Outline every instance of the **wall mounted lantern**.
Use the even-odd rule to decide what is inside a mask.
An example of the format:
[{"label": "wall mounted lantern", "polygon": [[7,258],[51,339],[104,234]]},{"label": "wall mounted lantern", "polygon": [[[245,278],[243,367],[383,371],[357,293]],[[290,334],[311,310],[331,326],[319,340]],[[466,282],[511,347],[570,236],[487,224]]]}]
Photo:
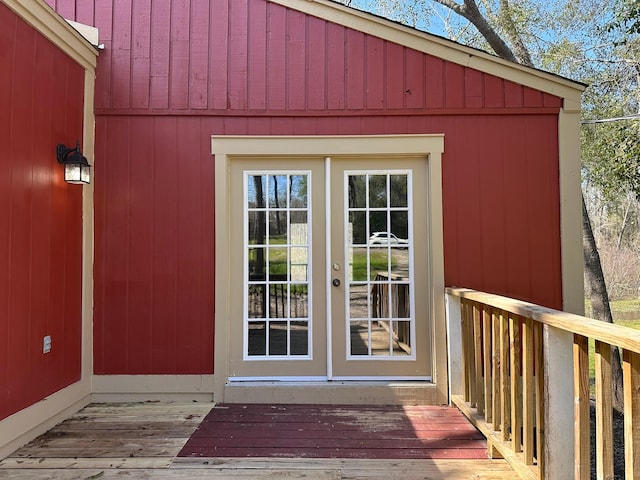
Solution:
[{"label": "wall mounted lantern", "polygon": [[62,144],[58,144],[56,149],[57,159],[59,163],[63,164],[65,169],[64,178],[66,182],[74,184],[90,184],[90,171],[91,167],[88,162],[87,158],[81,154],[79,141],[74,148],[69,148]]}]

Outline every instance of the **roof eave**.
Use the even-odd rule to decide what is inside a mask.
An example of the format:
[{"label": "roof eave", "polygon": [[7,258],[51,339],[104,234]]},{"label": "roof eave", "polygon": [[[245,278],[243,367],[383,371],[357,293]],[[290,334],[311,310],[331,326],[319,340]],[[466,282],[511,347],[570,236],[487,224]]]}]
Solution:
[{"label": "roof eave", "polygon": [[4,4],[51,42],[81,65],[86,70],[95,71],[97,62],[98,50],[79,32],[59,15],[46,3],[42,0],[2,0]]}]

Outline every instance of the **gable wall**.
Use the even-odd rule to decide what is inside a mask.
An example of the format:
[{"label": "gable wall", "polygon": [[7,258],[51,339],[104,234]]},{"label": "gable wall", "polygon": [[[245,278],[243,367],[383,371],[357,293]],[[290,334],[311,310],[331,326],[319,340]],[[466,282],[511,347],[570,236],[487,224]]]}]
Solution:
[{"label": "gable wall", "polygon": [[[83,136],[83,118],[84,70],[4,5],[0,4],[0,103],[0,144],[4,147],[0,159],[0,328],[0,420],[79,380],[81,372],[82,244],[82,188],[64,183],[62,167],[56,161],[55,148],[58,143],[72,145]],[[44,356],[42,349],[44,335],[52,336],[52,351]]]},{"label": "gable wall", "polygon": [[465,286],[525,299],[557,308],[562,306],[560,247],[558,146],[558,116],[562,99],[275,5],[264,0],[174,0],[163,2],[120,0],[48,0],[64,16],[98,27],[105,47],[99,58],[96,89],[97,136],[96,157],[95,372],[99,374],[145,373],[211,373],[213,369],[213,160],[209,152],[211,135],[271,135],[444,133],[443,179],[445,262],[446,285]]},{"label": "gable wall", "polygon": [[297,111],[310,113],[415,109],[536,108],[562,106],[558,98],[376,38],[263,0],[167,0],[151,7],[151,1],[109,0],[90,2],[78,0],[48,0],[62,16],[98,27],[105,50],[100,54],[96,88],[96,107],[99,113],[131,112],[224,114],[229,111],[276,114]]}]

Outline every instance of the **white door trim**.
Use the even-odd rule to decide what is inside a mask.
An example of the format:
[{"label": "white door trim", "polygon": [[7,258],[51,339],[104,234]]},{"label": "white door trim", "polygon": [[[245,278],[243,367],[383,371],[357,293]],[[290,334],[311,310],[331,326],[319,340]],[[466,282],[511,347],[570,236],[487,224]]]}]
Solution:
[{"label": "white door trim", "polygon": [[444,147],[444,134],[430,135],[335,136],[211,136],[211,146],[215,161],[215,200],[216,204],[215,221],[215,338],[214,369],[215,383],[214,400],[220,402],[224,401],[224,390],[228,378],[229,328],[229,305],[232,291],[229,282],[229,274],[232,267],[229,263],[230,238],[228,226],[231,219],[229,213],[229,176],[230,162],[233,157],[256,158],[276,155],[282,159],[302,157],[324,159],[341,156],[402,157],[417,157],[428,158],[427,179],[431,195],[426,219],[430,227],[430,238],[429,267],[431,307],[429,314],[434,320],[434,371],[433,380],[438,391],[438,401],[447,402],[447,391],[446,332],[444,322],[444,278],[442,216],[442,187],[441,164]]},{"label": "white door trim", "polygon": [[[328,284],[325,291],[326,305],[325,309],[326,313],[326,332],[327,340],[326,344],[327,380],[333,380],[332,341],[333,336],[331,308],[332,304],[332,290]],[[333,266],[330,260],[331,256],[331,229],[332,221],[326,222],[325,239],[325,253],[326,279],[328,283],[331,279]],[[331,188],[331,157],[327,156],[325,159],[325,212],[332,212],[331,196],[330,194]]]}]

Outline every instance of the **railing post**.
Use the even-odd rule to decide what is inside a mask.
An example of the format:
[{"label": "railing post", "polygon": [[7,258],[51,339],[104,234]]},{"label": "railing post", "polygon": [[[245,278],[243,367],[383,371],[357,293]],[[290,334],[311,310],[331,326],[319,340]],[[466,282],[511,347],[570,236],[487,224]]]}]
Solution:
[{"label": "railing post", "polygon": [[446,294],[445,299],[447,334],[448,367],[449,401],[453,395],[460,395],[464,394],[462,356],[463,356],[462,347],[461,312],[461,299],[457,296]]},{"label": "railing post", "polygon": [[573,343],[573,334],[544,324],[543,334],[544,338],[544,403],[545,407],[544,426],[544,448],[543,453],[544,459],[545,479],[552,480],[564,480],[573,478],[574,472],[574,440]]}]

